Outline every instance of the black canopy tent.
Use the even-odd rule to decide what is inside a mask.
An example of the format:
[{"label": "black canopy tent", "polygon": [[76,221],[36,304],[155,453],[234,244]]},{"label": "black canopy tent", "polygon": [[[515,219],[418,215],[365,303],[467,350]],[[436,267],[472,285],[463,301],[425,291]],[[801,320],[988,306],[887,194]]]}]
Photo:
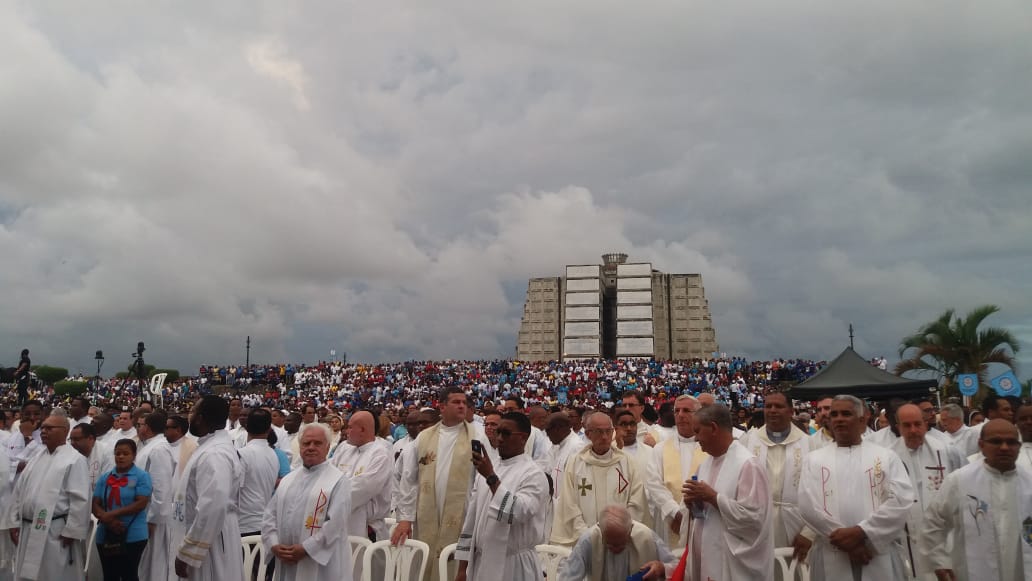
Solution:
[{"label": "black canopy tent", "polygon": [[847,394],[862,398],[876,400],[885,400],[896,397],[908,399],[926,397],[934,394],[939,382],[933,379],[921,380],[903,378],[887,372],[876,367],[855,352],[851,347],[847,347],[844,351],[823,369],[813,376],[791,388],[790,394],[793,399],[805,401],[812,401],[841,394]]}]

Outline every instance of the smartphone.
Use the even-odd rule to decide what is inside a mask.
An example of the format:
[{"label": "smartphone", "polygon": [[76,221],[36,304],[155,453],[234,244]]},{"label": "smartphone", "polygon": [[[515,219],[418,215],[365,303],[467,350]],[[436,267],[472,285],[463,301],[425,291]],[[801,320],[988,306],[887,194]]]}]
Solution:
[{"label": "smartphone", "polygon": [[471,444],[472,448],[472,451],[482,456],[484,455],[484,448],[482,444],[479,440],[472,440]]},{"label": "smartphone", "polygon": [[626,581],[641,581],[644,579],[645,571],[639,571],[632,575],[628,576]]}]

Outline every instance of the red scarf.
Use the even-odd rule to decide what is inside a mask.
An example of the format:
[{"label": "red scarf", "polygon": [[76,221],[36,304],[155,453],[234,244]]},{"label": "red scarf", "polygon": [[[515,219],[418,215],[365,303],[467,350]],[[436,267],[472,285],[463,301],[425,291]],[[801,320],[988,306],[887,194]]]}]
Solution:
[{"label": "red scarf", "polygon": [[128,485],[128,480],[127,476],[117,477],[115,473],[111,473],[108,477],[107,484],[110,488],[110,493],[108,497],[108,510],[121,507],[121,499],[120,488]]}]

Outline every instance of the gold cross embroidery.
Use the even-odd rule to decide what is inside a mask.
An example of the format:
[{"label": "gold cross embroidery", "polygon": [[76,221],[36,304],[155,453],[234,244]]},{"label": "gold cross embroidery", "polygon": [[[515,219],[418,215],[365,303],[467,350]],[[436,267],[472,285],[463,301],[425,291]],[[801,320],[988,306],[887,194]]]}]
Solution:
[{"label": "gold cross embroidery", "polygon": [[587,483],[586,478],[582,478],[582,483],[578,487],[582,497],[584,497],[587,495],[587,491],[594,489],[592,485]]}]

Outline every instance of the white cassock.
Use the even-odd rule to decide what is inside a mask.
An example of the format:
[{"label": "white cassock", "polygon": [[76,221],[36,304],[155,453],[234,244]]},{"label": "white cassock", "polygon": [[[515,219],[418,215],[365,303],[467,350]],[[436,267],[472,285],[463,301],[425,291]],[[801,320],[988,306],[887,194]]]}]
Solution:
[{"label": "white cassock", "polygon": [[553,501],[558,501],[559,496],[567,461],[571,455],[578,453],[584,449],[587,443],[575,433],[571,431],[563,440],[560,444],[552,446],[549,451],[548,464],[548,474],[551,480]]},{"label": "white cassock", "polygon": [[806,527],[800,515],[798,493],[803,463],[814,441],[795,426],[790,424],[787,437],[780,443],[774,443],[766,428],[760,428],[749,432],[747,436],[739,441],[758,459],[766,472],[771,491],[773,522],[774,547],[790,547],[799,534],[812,541],[814,537],[813,531]]},{"label": "white cassock", "polygon": [[264,513],[276,489],[276,485],[279,478],[279,458],[266,438],[258,438],[250,441],[243,448],[237,449],[244,472],[243,483],[239,491],[238,516],[241,535],[260,534]]},{"label": "white cassock", "polygon": [[267,559],[273,558],[272,546],[302,544],[308,556],[295,564],[276,561],[275,580],[280,581],[352,581],[351,551],[346,530],[351,500],[349,479],[327,460],[311,468],[301,467],[284,477],[264,515],[262,526],[262,539]]},{"label": "white cassock", "polygon": [[626,507],[634,520],[641,520],[648,509],[644,493],[643,479],[637,471],[634,461],[621,450],[612,448],[603,456],[596,455],[589,446],[580,452],[570,456],[563,480],[559,501],[556,506],[550,543],[568,546],[572,546],[584,531],[598,522],[598,516],[606,506],[615,505]]},{"label": "white cassock", "polygon": [[[688,511],[682,501],[682,486],[699,468],[708,455],[703,452],[693,436],[686,438],[679,434],[660,443],[655,447],[644,475],[646,496],[651,510],[655,516],[656,531],[670,547],[685,547],[688,537]],[[671,522],[678,513],[682,514],[682,524],[679,534],[675,534],[670,528]]]},{"label": "white cassock", "polygon": [[957,431],[952,433],[944,432],[944,434],[963,456],[967,457],[979,452],[978,441],[980,434],[980,429],[973,428],[966,425],[961,425]]},{"label": "white cassock", "polygon": [[804,520],[817,534],[809,557],[813,580],[856,578],[848,555],[831,546],[827,538],[834,530],[859,525],[867,536],[875,557],[868,565],[858,569],[860,580],[871,581],[900,579],[904,573],[899,551],[905,525],[915,494],[902,462],[892,450],[864,441],[859,445],[848,447],[830,445],[811,452],[804,461],[799,493],[800,510]]},{"label": "white cassock", "polygon": [[172,492],[175,461],[172,451],[166,439],[160,434],[147,440],[138,453],[135,462],[136,466],[150,474],[152,485],[152,492],[147,508],[147,522],[155,527],[150,535],[140,562],[139,571],[140,578],[154,581],[167,580],[172,567],[168,553],[169,537],[169,527],[172,516]]},{"label": "white cassock", "polygon": [[[88,470],[85,457],[69,445],[61,445],[51,452],[45,448],[30,461],[16,482],[6,517],[6,528],[20,528],[20,536],[14,570],[16,579],[69,580],[84,578],[84,557],[82,541],[86,538],[90,521],[90,500],[92,496],[88,490]],[[61,540],[61,536],[81,541],[64,547]]]},{"label": "white cassock", "polygon": [[101,444],[95,444],[87,460],[91,489],[95,489],[95,483],[100,476],[115,468],[113,453]]},{"label": "white cassock", "polygon": [[650,466],[653,455],[654,448],[642,443],[636,441],[631,445],[625,445],[621,450],[631,458],[636,470],[643,482],[643,490],[646,501],[646,505],[640,522],[651,529],[655,529],[657,513],[653,510],[648,488],[645,484],[647,481],[646,472]]},{"label": "white cassock", "polygon": [[[219,430],[198,439],[198,446],[181,472],[174,486],[172,525],[170,529],[172,567],[177,558],[190,565],[189,578],[193,581],[219,581],[239,579],[243,577],[239,526],[237,512],[237,495],[243,479],[243,470],[234,446],[225,430]],[[174,570],[170,575],[175,578]]]},{"label": "white cassock", "polygon": [[384,540],[388,538],[388,531],[384,520],[389,512],[393,488],[393,465],[392,450],[389,444],[378,439],[358,447],[348,444],[339,449],[332,460],[333,464],[350,479],[351,497],[351,510],[348,516],[347,534],[362,537],[368,537],[368,526],[374,530],[377,540]]},{"label": "white cassock", "polygon": [[[1010,472],[1001,472],[980,461],[966,466],[947,476],[937,496],[926,511],[920,549],[923,556],[934,569],[952,569],[959,581],[998,581],[1027,579],[1032,572],[1032,493],[1032,471],[1020,466]],[[946,540],[951,536],[952,548]]]},{"label": "white cassock", "polygon": [[818,429],[815,433],[809,436],[811,440],[811,449],[814,450],[818,449],[830,444],[834,444],[834,439],[829,430],[822,429]]},{"label": "white cassock", "polygon": [[[548,470],[549,451],[552,445],[546,434],[541,430],[532,426],[530,435],[525,445],[525,454],[532,458],[536,462],[543,472]],[[481,441],[486,447],[490,447],[486,439]]]},{"label": "white cassock", "polygon": [[913,450],[907,447],[904,439],[898,438],[891,449],[899,456],[906,469],[917,500],[910,507],[902,550],[904,558],[909,559],[913,568],[910,572],[919,578],[935,579],[934,571],[929,562],[921,557],[919,550],[919,538],[923,529],[923,523],[925,511],[939,493],[945,477],[968,462],[955,447],[940,440],[926,438],[923,445]]},{"label": "white cassock", "polygon": [[742,579],[759,580],[774,580],[774,550],[771,511],[771,497],[765,469],[756,458],[737,441],[733,441],[724,455],[717,457],[708,457],[699,468],[698,479],[710,485],[717,492],[717,508],[707,504],[704,518],[692,519],[689,557],[686,578],[693,581],[725,581]]},{"label": "white cassock", "polygon": [[1016,463],[1019,466],[1023,466],[1032,471],[1032,442],[1024,442],[1021,447]]},{"label": "white cassock", "polygon": [[467,561],[467,579],[502,579],[508,581],[535,581],[543,579],[542,570],[534,546],[545,543],[545,527],[550,511],[545,509],[551,505],[547,479],[535,461],[523,454],[501,461],[495,465],[495,473],[501,480],[493,494],[482,475],[476,477],[455,555],[456,560]]}]

